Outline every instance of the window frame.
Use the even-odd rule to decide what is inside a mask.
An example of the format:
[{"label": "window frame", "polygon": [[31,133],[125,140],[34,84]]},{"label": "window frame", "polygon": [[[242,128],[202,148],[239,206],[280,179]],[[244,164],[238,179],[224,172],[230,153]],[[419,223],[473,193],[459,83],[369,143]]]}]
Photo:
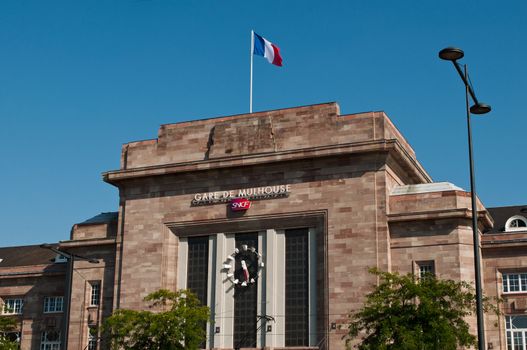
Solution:
[{"label": "window frame", "polygon": [[98,341],[97,330],[96,328],[89,327],[88,330],[88,343],[86,349],[89,350],[97,350],[98,345]]},{"label": "window frame", "polygon": [[[234,293],[233,314],[234,318],[233,323],[233,344],[235,348],[253,347],[251,345],[258,342],[258,333],[257,329],[258,325],[258,305],[259,299],[258,286],[259,282],[257,279],[256,282],[245,287],[235,286]],[[242,245],[247,245],[250,247],[258,247],[259,241],[259,231],[250,232],[236,233],[234,237],[235,245],[240,251]]]},{"label": "window frame", "polygon": [[[309,320],[309,346],[314,347],[319,343],[318,334],[317,316],[321,303],[317,295],[317,284],[320,272],[317,260],[322,257],[320,249],[322,227],[317,224],[311,225],[302,221],[296,226],[282,227],[278,226],[251,230],[249,226],[241,232],[230,230],[224,233],[215,233],[214,229],[197,232],[179,237],[177,260],[178,272],[176,283],[178,289],[188,289],[188,270],[189,238],[207,235],[209,242],[209,258],[207,301],[213,311],[221,303],[225,303],[221,308],[221,316],[207,324],[207,344],[237,346],[233,332],[235,325],[235,289],[229,284],[224,283],[223,278],[218,278],[217,273],[222,276],[226,275],[224,265],[233,261],[224,258],[231,254],[238,244],[236,236],[246,233],[258,233],[258,243],[255,247],[263,256],[264,267],[261,278],[264,282],[257,284],[257,316],[265,313],[264,307],[268,307],[274,310],[278,318],[276,324],[270,325],[257,332],[255,345],[259,347],[268,346],[282,346],[285,341],[285,326],[283,318],[285,313],[285,299],[283,295],[285,290],[285,268],[286,230],[298,228],[308,228],[308,252],[309,308],[308,312]],[[226,298],[222,298],[219,293],[225,292]]]},{"label": "window frame", "polygon": [[513,344],[517,338],[518,340],[517,334],[519,333],[522,343],[520,344],[523,350],[527,349],[527,327],[523,328],[513,328],[512,325],[513,321],[512,318],[519,317],[525,317],[527,322],[527,315],[505,315],[505,332],[506,346],[507,350],[511,350],[516,349],[516,344]]},{"label": "window frame", "polygon": [[285,255],[285,316],[284,320],[285,326],[285,335],[284,339],[286,347],[302,347],[310,345],[309,323],[310,297],[309,244],[309,228],[302,228],[298,229],[285,229],[285,247],[284,251]]},{"label": "window frame", "polygon": [[202,305],[207,305],[209,273],[209,236],[197,236],[195,237],[189,237],[187,241],[187,256],[186,287],[188,289],[195,293]]},{"label": "window frame", "polygon": [[89,306],[92,307],[96,307],[100,305],[101,301],[101,281],[91,281],[90,283],[89,281],[90,289],[90,297]]},{"label": "window frame", "polygon": [[[40,350],[60,350],[61,346],[61,333],[60,331],[50,330],[45,330],[41,332]],[[53,341],[48,340],[47,334],[50,332],[56,332],[57,334],[57,340]]]},{"label": "window frame", "polygon": [[[520,215],[514,215],[507,220],[505,226],[505,232],[514,232],[527,231],[527,219],[524,217]],[[525,226],[513,227],[511,227],[511,225],[514,221],[518,221],[517,220],[522,222],[526,225]]]},{"label": "window frame", "polygon": [[13,335],[13,333],[16,337],[16,339],[10,341],[13,341],[19,344],[21,343],[21,338],[22,334],[21,331],[5,331],[7,332],[2,332],[0,333],[0,337],[6,338],[10,340],[8,337],[8,335]]},{"label": "window frame", "polygon": [[[186,288],[193,292],[198,298],[202,305],[207,305],[207,301],[209,292],[209,236],[197,236],[187,238],[187,262],[186,271]],[[198,346],[201,348],[206,348],[206,340]],[[206,333],[207,331],[207,324],[204,322],[203,327]]]},{"label": "window frame", "polygon": [[[63,313],[64,311],[64,297],[62,296],[48,296],[44,297],[43,309],[43,313],[45,314],[54,313]],[[50,299],[54,301],[53,306],[54,304],[53,310],[50,310],[50,308],[51,304],[49,303]],[[60,305],[60,309],[59,311],[57,307],[59,305]],[[60,303],[57,303],[58,300],[60,300]]]},{"label": "window frame", "polygon": [[[24,303],[24,299],[20,297],[9,297],[7,298],[3,298],[1,313],[3,315],[22,315],[23,313]],[[16,305],[12,307],[13,311],[11,313],[8,309],[8,305],[7,304],[12,301]],[[19,306],[17,308],[16,304],[17,300],[19,302]],[[17,313],[17,309],[19,310]]]},{"label": "window frame", "polygon": [[[416,261],[414,262],[415,266],[415,273],[414,273],[419,280],[426,278],[428,273],[429,275],[428,277],[433,276],[436,276],[435,260],[422,260],[420,261]],[[426,267],[430,267],[430,271],[424,271],[422,270]]]},{"label": "window frame", "polygon": [[[518,294],[527,293],[527,271],[522,272],[502,272],[502,285],[501,292],[508,295],[511,294]],[[511,276],[517,276],[518,286],[518,290],[511,291],[511,286],[510,282],[511,280]]]}]

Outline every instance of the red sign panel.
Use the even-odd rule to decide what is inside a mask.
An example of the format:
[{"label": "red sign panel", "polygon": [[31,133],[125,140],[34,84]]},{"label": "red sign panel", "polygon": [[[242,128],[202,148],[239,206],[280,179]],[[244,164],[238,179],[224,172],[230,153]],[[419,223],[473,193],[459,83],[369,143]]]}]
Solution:
[{"label": "red sign panel", "polygon": [[251,207],[251,203],[248,199],[244,198],[235,198],[230,201],[230,207],[232,211],[243,211],[247,210]]}]

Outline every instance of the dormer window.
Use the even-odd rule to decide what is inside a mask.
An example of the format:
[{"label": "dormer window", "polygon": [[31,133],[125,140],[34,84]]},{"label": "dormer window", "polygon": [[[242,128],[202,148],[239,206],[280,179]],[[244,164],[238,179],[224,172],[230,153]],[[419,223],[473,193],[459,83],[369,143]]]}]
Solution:
[{"label": "dormer window", "polygon": [[515,219],[510,223],[509,227],[512,228],[526,227],[526,223],[523,220],[519,219]]},{"label": "dormer window", "polygon": [[527,219],[524,217],[519,215],[515,215],[508,219],[505,226],[505,232],[523,231],[527,231]]},{"label": "dormer window", "polygon": [[59,254],[58,253],[54,259],[54,263],[65,263],[67,262],[67,258]]}]

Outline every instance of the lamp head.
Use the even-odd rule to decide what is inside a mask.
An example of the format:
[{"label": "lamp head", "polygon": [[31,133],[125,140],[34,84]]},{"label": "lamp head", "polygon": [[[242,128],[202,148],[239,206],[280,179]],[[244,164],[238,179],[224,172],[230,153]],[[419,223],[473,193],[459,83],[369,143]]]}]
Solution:
[{"label": "lamp head", "polygon": [[439,52],[439,57],[444,60],[453,61],[455,61],[464,57],[464,53],[462,49],[452,47],[448,47],[443,49]]},{"label": "lamp head", "polygon": [[485,114],[491,111],[491,106],[484,103],[479,103],[470,107],[470,112],[473,114],[479,114],[477,115]]},{"label": "lamp head", "polygon": [[45,249],[49,249],[54,247],[50,244],[46,243],[42,244],[41,243],[40,247]]}]

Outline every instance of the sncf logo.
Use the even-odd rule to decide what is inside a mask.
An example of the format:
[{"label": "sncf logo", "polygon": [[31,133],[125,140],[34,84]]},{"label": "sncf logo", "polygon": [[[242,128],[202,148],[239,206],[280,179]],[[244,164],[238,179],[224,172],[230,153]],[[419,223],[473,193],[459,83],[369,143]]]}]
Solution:
[{"label": "sncf logo", "polygon": [[230,202],[230,207],[232,211],[244,211],[250,208],[251,207],[251,203],[248,199],[244,198],[233,198]]}]

